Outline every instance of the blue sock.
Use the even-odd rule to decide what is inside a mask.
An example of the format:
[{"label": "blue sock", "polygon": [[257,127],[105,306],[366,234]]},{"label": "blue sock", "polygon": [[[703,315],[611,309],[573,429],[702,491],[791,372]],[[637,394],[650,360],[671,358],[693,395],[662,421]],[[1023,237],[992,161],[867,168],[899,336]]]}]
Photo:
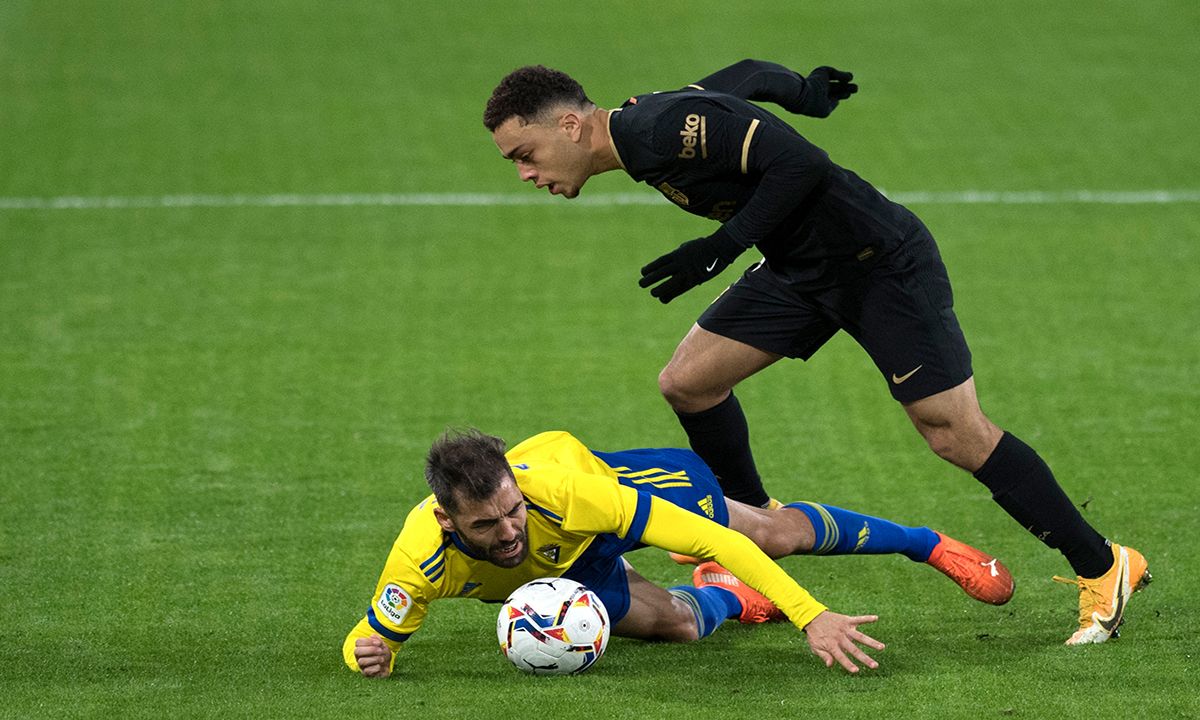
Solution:
[{"label": "blue sock", "polygon": [[890,521],[857,513],[832,506],[802,501],[788,504],[784,507],[797,509],[805,513],[811,521],[816,535],[811,553],[826,555],[855,554],[881,554],[898,553],[918,562],[925,562],[939,541],[938,536],[927,527],[913,528],[902,526]]},{"label": "blue sock", "polygon": [[715,586],[696,587],[688,586],[677,586],[669,589],[670,593],[685,602],[695,615],[700,638],[706,637],[714,632],[725,619],[739,616],[741,612],[741,603],[731,591]]}]

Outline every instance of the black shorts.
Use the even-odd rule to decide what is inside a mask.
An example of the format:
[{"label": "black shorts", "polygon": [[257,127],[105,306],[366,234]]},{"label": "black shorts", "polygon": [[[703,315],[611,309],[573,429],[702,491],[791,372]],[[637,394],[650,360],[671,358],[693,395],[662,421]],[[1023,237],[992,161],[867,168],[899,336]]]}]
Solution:
[{"label": "black shorts", "polygon": [[972,376],[971,355],[953,309],[953,297],[948,275],[935,242],[925,227],[919,224],[901,245],[864,264],[849,260],[838,283],[814,289],[791,285],[765,262],[751,267],[699,317],[698,324],[708,331],[772,353],[807,360],[839,330],[845,330],[866,350],[884,377],[894,399],[905,404],[957,386]]}]

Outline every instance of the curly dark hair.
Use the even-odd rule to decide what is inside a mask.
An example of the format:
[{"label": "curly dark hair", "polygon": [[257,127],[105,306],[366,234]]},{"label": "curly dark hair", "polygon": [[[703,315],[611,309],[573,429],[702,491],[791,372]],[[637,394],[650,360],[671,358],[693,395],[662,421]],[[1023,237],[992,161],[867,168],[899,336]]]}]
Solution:
[{"label": "curly dark hair", "polygon": [[580,107],[585,107],[593,104],[579,83],[565,73],[539,65],[518,68],[502,79],[490,97],[483,115],[483,123],[488,130],[494,132],[498,126],[514,116],[525,122],[531,121],[548,108],[556,104],[567,103]]},{"label": "curly dark hair", "polygon": [[453,514],[458,511],[460,498],[476,501],[488,499],[498,488],[505,477],[512,478],[513,474],[505,455],[506,443],[500,438],[487,435],[473,428],[464,430],[448,430],[434,442],[427,456],[425,470],[426,479],[438,502],[446,511]]}]

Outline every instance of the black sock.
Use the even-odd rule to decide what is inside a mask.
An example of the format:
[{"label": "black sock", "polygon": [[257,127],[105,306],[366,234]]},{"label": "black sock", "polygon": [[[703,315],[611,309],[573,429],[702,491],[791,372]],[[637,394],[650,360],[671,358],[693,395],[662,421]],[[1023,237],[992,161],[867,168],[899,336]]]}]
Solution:
[{"label": "black sock", "polygon": [[974,476],[992,492],[994,500],[1013,518],[1047,546],[1060,549],[1078,576],[1086,578],[1098,577],[1108,571],[1114,559],[1106,539],[1087,523],[1058,484],[1050,469],[1035,451],[1011,433],[1005,432],[996,448]]},{"label": "black sock", "polygon": [[739,402],[732,392],[725,400],[713,407],[697,413],[676,413],[693,449],[714,472],[726,497],[758,507],[765,506],[769,499],[763,487],[750,450],[748,424]]}]

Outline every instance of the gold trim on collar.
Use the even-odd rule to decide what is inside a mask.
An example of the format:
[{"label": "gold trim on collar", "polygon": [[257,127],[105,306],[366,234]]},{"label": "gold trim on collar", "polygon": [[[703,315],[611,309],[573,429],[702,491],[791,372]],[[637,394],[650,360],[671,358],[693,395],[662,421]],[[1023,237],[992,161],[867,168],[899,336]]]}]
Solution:
[{"label": "gold trim on collar", "polygon": [[616,109],[610,110],[606,118],[606,131],[608,135],[609,144],[614,156],[622,169],[628,172],[628,170],[625,165],[615,144],[611,130],[611,119],[614,114],[622,110],[618,108]]}]

